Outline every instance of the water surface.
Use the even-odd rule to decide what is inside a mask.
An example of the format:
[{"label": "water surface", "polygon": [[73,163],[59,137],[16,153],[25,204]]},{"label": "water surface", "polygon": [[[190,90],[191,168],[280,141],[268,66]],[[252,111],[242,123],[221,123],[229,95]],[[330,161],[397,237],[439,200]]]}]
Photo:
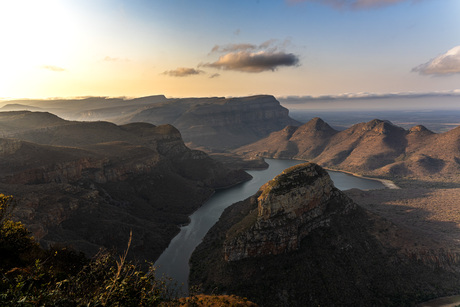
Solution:
[{"label": "water surface", "polygon": [[[289,167],[305,162],[306,161],[288,160],[266,159],[270,168],[263,170],[253,170],[247,171],[253,178],[252,180],[242,183],[230,188],[217,191],[208,201],[190,216],[190,222],[188,225],[181,227],[180,233],[171,241],[168,247],[157,260],[155,264],[157,268],[157,276],[164,274],[174,279],[179,285],[183,284],[182,290],[186,295],[188,287],[189,260],[193,251],[201,242],[203,238],[210,228],[216,223],[223,212],[226,208],[234,203],[245,199],[256,193],[261,186]],[[380,181],[372,180],[358,177],[348,174],[335,171],[328,171],[336,187],[341,190],[353,188],[358,188],[363,190],[374,189],[381,189],[385,187]]]}]

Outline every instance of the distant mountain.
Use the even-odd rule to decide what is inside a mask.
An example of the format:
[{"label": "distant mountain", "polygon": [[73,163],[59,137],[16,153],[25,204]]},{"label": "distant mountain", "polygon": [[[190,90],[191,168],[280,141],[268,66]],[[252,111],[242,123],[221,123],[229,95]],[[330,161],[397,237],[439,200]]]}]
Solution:
[{"label": "distant mountain", "polygon": [[190,286],[199,286],[207,293],[231,293],[246,297],[262,306],[408,306],[434,297],[450,295],[460,291],[458,255],[442,250],[429,249],[426,242],[414,242],[409,230],[400,228],[386,220],[361,208],[335,187],[326,171],[312,163],[305,163],[288,169],[261,187],[255,195],[226,209],[218,222],[211,229],[191,257]]},{"label": "distant mountain", "polygon": [[31,111],[41,111],[42,109],[38,107],[35,107],[22,104],[7,104],[0,108],[0,111],[22,111],[26,110]]},{"label": "distant mountain", "polygon": [[147,123],[134,123],[120,126],[106,122],[69,122],[49,113],[24,111],[0,113],[0,135],[8,136],[0,139],[0,192],[16,196],[17,203],[15,216],[26,224],[36,238],[44,245],[56,244],[69,245],[90,255],[96,253],[99,247],[115,248],[121,251],[125,248],[130,230],[133,229],[133,243],[130,254],[139,259],[155,260],[179,229],[179,225],[187,223],[189,215],[195,210],[218,188],[229,186],[248,179],[249,175],[242,171],[231,171],[202,152],[186,148],[178,130],[170,125],[155,126]]},{"label": "distant mountain", "polygon": [[179,129],[185,142],[190,146],[197,149],[202,148],[211,151],[221,151],[251,143],[267,136],[272,132],[277,131],[288,125],[300,125],[300,123],[290,118],[286,109],[272,96],[265,95],[237,98],[223,98],[222,97],[170,99],[160,95],[131,99],[93,97],[76,100],[36,100],[14,101],[10,103],[22,103],[39,107],[47,111],[70,120],[89,121],[102,120],[122,124],[137,122],[144,122],[156,125],[170,124]]},{"label": "distant mountain", "polygon": [[287,127],[283,130],[272,134],[266,138],[252,144],[239,148],[234,152],[249,157],[266,157],[304,159],[318,163],[323,166],[365,174],[383,176],[422,177],[450,177],[458,179],[460,171],[460,127],[441,134],[436,134],[421,126],[416,126],[408,130],[396,126],[389,122],[376,119],[366,123],[359,123],[343,131],[337,131],[333,129],[319,118],[316,118],[299,127]]}]

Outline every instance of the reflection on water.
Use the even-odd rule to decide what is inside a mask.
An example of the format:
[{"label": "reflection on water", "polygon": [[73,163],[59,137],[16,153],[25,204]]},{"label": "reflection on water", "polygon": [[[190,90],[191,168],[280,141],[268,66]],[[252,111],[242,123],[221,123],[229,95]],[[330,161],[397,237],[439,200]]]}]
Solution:
[{"label": "reflection on water", "polygon": [[[227,189],[218,191],[201,207],[190,216],[190,223],[182,227],[180,232],[170,243],[168,247],[162,254],[156,262],[157,270],[157,276],[166,275],[173,278],[179,284],[183,284],[182,291],[187,294],[188,284],[189,266],[188,262],[193,251],[201,242],[206,233],[217,221],[225,209],[232,204],[245,199],[255,194],[260,187],[287,168],[305,162],[294,160],[285,160],[265,159],[269,165],[269,169],[247,171],[254,178],[251,180]],[[357,188],[365,190],[370,189],[380,189],[385,187],[381,182],[357,177],[345,173],[328,171],[336,187],[342,190],[353,188]]]}]

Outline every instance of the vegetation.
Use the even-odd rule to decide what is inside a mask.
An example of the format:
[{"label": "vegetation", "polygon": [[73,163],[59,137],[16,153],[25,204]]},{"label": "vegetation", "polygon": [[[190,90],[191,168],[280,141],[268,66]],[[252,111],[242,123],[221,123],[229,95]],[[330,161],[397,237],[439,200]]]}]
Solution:
[{"label": "vegetation", "polygon": [[174,297],[174,293],[168,289],[168,280],[155,279],[155,268],[151,265],[147,271],[140,270],[139,266],[125,260],[130,245],[124,254],[118,259],[110,252],[100,252],[97,256],[90,260],[82,255],[64,248],[54,248],[50,250],[44,250],[39,247],[21,222],[12,222],[10,214],[14,203],[12,197],[0,194],[0,245],[1,257],[0,272],[1,276],[0,285],[0,306],[37,306],[48,305],[81,306],[154,306],[166,301],[171,301]]},{"label": "vegetation", "polygon": [[62,247],[55,247],[49,250],[44,250],[36,243],[22,223],[11,221],[11,212],[14,206],[13,197],[0,194],[0,306],[7,306],[257,306],[245,298],[240,298],[235,296],[195,295],[185,298],[179,298],[174,283],[168,278],[155,278],[155,267],[150,263],[147,270],[142,270],[141,266],[126,260],[131,241],[131,235],[126,250],[122,256],[116,257],[112,252],[102,251],[92,259],[88,259],[81,253],[77,253]]}]

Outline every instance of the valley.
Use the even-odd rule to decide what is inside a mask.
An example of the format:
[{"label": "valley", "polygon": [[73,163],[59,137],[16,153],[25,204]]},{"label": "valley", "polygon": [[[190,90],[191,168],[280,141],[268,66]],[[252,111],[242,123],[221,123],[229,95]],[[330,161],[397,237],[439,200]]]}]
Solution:
[{"label": "valley", "polygon": [[[295,176],[287,181],[287,193],[313,196],[311,205],[293,202],[298,209],[289,209],[291,201],[271,199],[258,218],[255,199],[266,192],[263,187],[256,195],[229,207],[192,256],[191,286],[202,286],[205,293],[212,289],[247,297],[262,305],[298,303],[310,296],[312,304],[328,304],[333,301],[361,305],[353,299],[358,292],[365,296],[361,304],[398,305],[399,299],[413,303],[440,296],[458,293],[457,273],[460,253],[460,219],[457,213],[460,196],[460,127],[434,132],[420,124],[403,128],[387,120],[374,119],[338,129],[317,116],[303,124],[291,118],[288,111],[271,95],[234,98],[189,98],[171,99],[160,95],[134,99],[100,98],[49,101],[37,100],[8,102],[0,114],[0,189],[3,194],[14,195],[16,202],[14,218],[23,222],[43,247],[66,246],[92,256],[102,247],[123,252],[131,229],[134,235],[129,254],[130,259],[156,261],[182,227],[190,222],[189,216],[204,204],[216,190],[235,185],[251,178],[243,169],[265,169],[267,158],[306,160],[327,168],[392,182],[401,189],[353,189],[340,192],[324,178],[316,189],[311,187],[316,175],[302,181]],[[298,275],[295,282],[277,271],[276,263],[281,263],[285,272],[297,271],[312,277],[311,282]],[[286,217],[275,215],[275,233],[269,228],[271,215],[263,216],[266,212],[286,211]],[[389,269],[419,280],[415,288],[405,278]],[[316,287],[321,279],[342,286]],[[252,288],[245,283],[254,279],[267,281]],[[253,225],[263,233],[242,234]],[[254,269],[253,255],[265,264]],[[299,283],[310,284],[311,291],[300,290]],[[326,204],[332,190],[334,197],[333,205]],[[281,236],[274,243],[269,241],[278,231]],[[270,289],[278,297],[267,296],[264,289]],[[338,276],[345,274],[351,278],[347,283]],[[381,283],[394,283],[398,289],[386,286]],[[317,263],[316,257],[324,258],[324,264]],[[350,294],[339,298],[341,290]],[[299,192],[310,186],[311,192]],[[290,266],[293,258],[299,265]],[[292,231],[302,235],[293,238]],[[281,286],[277,278],[288,286]]]}]

